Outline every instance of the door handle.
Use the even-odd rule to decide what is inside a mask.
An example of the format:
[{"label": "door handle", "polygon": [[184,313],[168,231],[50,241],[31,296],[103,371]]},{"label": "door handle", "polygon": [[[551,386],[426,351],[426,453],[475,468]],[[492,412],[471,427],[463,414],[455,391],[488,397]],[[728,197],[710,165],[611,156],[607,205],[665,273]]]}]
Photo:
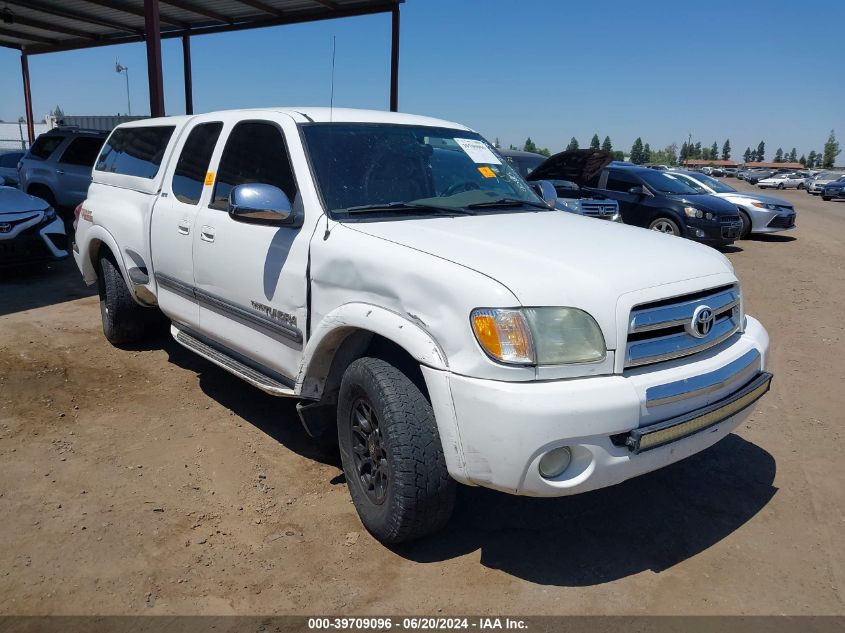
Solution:
[{"label": "door handle", "polygon": [[214,242],[215,236],[215,231],[213,227],[206,225],[201,228],[201,240],[209,242]]},{"label": "door handle", "polygon": [[60,175],[64,175],[65,173],[65,171],[60,169],[57,169],[56,172],[56,174]]},{"label": "door handle", "polygon": [[182,219],[178,225],[178,232],[183,235],[188,235],[190,231],[190,223],[188,219]]}]

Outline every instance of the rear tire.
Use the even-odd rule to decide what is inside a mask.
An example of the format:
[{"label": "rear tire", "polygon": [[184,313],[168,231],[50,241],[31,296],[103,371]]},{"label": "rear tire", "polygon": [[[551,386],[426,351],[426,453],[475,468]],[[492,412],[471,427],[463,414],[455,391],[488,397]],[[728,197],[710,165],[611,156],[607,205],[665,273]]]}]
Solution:
[{"label": "rear tire", "polygon": [[681,232],[677,223],[672,219],[665,217],[659,217],[650,222],[649,229],[665,234],[669,234],[677,236],[681,236]]},{"label": "rear tire", "polygon": [[142,339],[145,332],[146,315],[143,308],[135,302],[129,290],[115,261],[112,253],[107,251],[99,257],[99,269],[98,286],[100,301],[100,308],[104,334],[108,341],[114,345],[119,345],[136,342]]},{"label": "rear tire", "polygon": [[343,468],[352,500],[365,527],[382,543],[399,543],[416,539],[442,528],[449,520],[454,504],[456,483],[449,476],[432,408],[426,397],[408,376],[386,361],[366,356],[355,361],[347,368],[341,383],[337,410],[339,446]]}]

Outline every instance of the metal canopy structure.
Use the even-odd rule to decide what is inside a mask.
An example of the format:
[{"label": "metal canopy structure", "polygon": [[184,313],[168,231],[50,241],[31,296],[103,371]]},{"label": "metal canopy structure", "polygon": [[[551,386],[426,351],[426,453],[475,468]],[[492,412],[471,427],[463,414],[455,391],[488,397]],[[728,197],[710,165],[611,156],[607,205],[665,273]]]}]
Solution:
[{"label": "metal canopy structure", "polygon": [[190,41],[191,36],[390,12],[392,16],[391,41],[390,109],[396,111],[398,103],[399,7],[404,0],[3,0],[3,8],[0,12],[0,46],[20,50],[28,135],[31,144],[34,139],[34,132],[28,59],[32,55],[144,41],[146,45],[151,116],[165,115],[162,79],[161,38],[182,38],[186,113],[193,114]]}]

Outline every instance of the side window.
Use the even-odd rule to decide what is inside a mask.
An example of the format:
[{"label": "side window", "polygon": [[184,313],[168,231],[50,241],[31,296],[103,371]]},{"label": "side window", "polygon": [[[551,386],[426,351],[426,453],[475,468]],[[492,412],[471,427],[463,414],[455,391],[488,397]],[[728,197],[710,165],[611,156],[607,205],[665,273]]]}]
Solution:
[{"label": "side window", "polygon": [[59,162],[72,165],[76,165],[92,167],[101,149],[104,142],[104,138],[89,137],[78,137],[71,141],[71,142],[65,150]]},{"label": "side window", "polygon": [[213,151],[222,128],[221,122],[199,124],[192,129],[184,145],[175,169],[171,185],[174,196],[183,203],[197,205],[203,190],[205,177]]},{"label": "side window", "polygon": [[638,180],[633,176],[620,171],[613,170],[609,172],[606,188],[613,191],[624,192],[628,192],[629,189],[640,184]]},{"label": "side window", "polygon": [[152,179],[157,174],[170,138],[174,130],[174,126],[144,126],[138,127],[117,128],[105,144],[96,164],[95,170]]},{"label": "side window", "polygon": [[64,136],[60,136],[54,135],[50,136],[42,135],[34,142],[30,149],[30,156],[44,160],[48,159],[53,152],[61,145],[65,138]]},{"label": "side window", "polygon": [[276,186],[281,189],[293,202],[297,189],[283,135],[277,126],[271,123],[250,121],[237,124],[227,140],[217,172],[212,201],[209,207],[226,211],[230,190],[237,185],[249,183],[262,183]]}]

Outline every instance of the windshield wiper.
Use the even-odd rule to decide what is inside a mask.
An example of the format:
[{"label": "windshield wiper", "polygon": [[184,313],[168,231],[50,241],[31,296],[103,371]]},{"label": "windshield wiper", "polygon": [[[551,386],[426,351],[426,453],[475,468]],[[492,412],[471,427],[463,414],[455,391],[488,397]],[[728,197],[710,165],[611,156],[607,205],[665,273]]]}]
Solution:
[{"label": "windshield wiper", "polygon": [[390,203],[386,203],[356,206],[348,208],[344,210],[348,215],[376,212],[409,211],[426,211],[438,214],[463,215],[473,215],[472,212],[460,207],[448,207],[417,203],[394,202]]},{"label": "windshield wiper", "polygon": [[468,204],[463,207],[469,209],[498,208],[503,208],[519,206],[529,206],[549,210],[551,209],[544,203],[530,201],[513,198],[502,198],[495,200]]}]

